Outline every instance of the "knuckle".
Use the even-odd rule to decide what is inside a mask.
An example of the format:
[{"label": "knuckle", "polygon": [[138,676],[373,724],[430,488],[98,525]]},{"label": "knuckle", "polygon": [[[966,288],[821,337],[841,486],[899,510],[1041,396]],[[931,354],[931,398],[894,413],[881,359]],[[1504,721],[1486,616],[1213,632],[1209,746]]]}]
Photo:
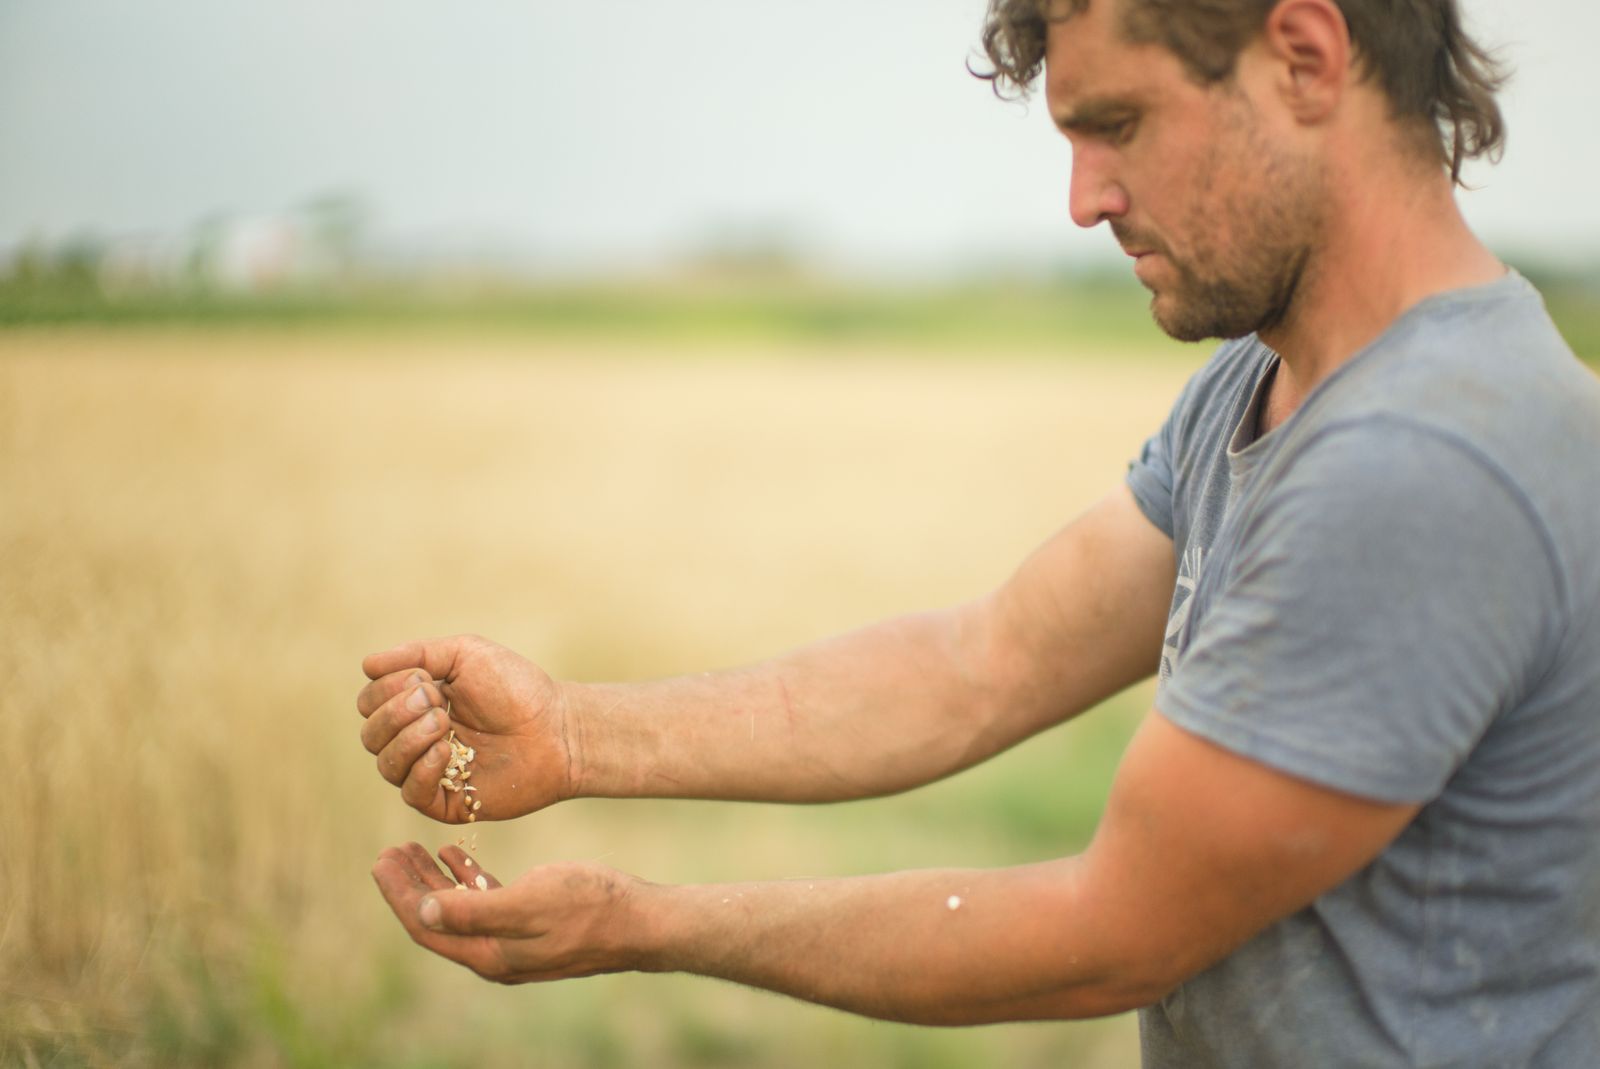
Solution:
[{"label": "knuckle", "polygon": [[425,814],[445,822],[453,822],[448,812],[448,806],[440,807],[435,804],[440,793],[436,780],[425,774],[420,774],[414,767],[410,773],[400,785],[403,800],[412,807]]},{"label": "knuckle", "polygon": [[403,798],[409,803],[419,807],[425,803],[426,797],[421,789],[422,783],[414,771],[398,784],[401,788]]},{"label": "knuckle", "polygon": [[394,785],[399,786],[403,780],[395,769],[392,755],[385,753],[378,754],[377,761],[378,772],[386,781]]},{"label": "knuckle", "polygon": [[394,745],[397,757],[404,753],[406,765],[418,761],[426,752],[428,735],[419,721],[405,726],[394,735]]},{"label": "knuckle", "polygon": [[397,726],[393,736],[393,741],[397,744],[404,746],[414,746],[416,737],[419,733],[420,720],[411,723]]}]

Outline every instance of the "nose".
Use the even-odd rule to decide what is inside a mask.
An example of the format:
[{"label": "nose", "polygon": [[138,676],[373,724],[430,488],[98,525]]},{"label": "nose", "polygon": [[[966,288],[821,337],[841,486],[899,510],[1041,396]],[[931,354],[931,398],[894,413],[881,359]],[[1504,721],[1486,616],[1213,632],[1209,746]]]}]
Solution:
[{"label": "nose", "polygon": [[1074,146],[1072,153],[1072,166],[1069,199],[1069,212],[1074,222],[1081,227],[1090,228],[1105,220],[1122,216],[1128,211],[1128,197],[1125,190],[1112,174],[1108,154],[1091,142]]}]

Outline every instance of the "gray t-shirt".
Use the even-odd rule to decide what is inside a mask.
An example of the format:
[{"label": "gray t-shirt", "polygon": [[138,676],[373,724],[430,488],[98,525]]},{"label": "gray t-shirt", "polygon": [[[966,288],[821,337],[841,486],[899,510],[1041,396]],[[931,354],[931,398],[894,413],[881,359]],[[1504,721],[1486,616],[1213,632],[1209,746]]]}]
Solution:
[{"label": "gray t-shirt", "polygon": [[1514,273],[1489,285],[1438,295],[1420,303],[1316,388],[1292,418],[1263,438],[1254,437],[1258,404],[1279,358],[1253,337],[1225,344],[1185,388],[1168,420],[1131,466],[1128,481],[1145,515],[1173,538],[1179,572],[1155,706],[1178,726],[1287,774],[1375,800],[1424,803],[1418,817],[1371,865],[1140,1013],[1147,1067],[1461,1066],[1566,1069],[1600,1064],[1600,381],[1570,354],[1528,282]]}]

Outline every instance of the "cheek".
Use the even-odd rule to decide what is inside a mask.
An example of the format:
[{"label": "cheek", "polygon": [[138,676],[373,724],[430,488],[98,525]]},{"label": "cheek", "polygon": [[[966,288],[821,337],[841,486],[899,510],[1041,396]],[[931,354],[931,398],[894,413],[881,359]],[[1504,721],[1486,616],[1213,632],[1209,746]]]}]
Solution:
[{"label": "cheek", "polygon": [[1211,270],[1234,261],[1240,252],[1239,245],[1252,230],[1252,219],[1258,205],[1243,187],[1222,181],[1213,172],[1211,181],[1203,186],[1196,184],[1184,201],[1175,241],[1181,245],[1189,262],[1201,269]]},{"label": "cheek", "polygon": [[1222,131],[1196,145],[1194,152],[1169,159],[1166,173],[1181,186],[1173,199],[1180,207],[1174,221],[1185,233],[1185,242],[1194,256],[1208,259],[1229,249],[1231,234],[1237,231],[1240,214],[1248,211],[1249,199],[1244,193],[1247,176],[1236,162],[1241,148]]},{"label": "cheek", "polygon": [[1215,216],[1219,210],[1213,183],[1201,181],[1189,161],[1172,157],[1155,162],[1135,191],[1130,191],[1130,201],[1133,206],[1133,225],[1137,232],[1151,239],[1174,260],[1189,261],[1207,257],[1216,232]]}]

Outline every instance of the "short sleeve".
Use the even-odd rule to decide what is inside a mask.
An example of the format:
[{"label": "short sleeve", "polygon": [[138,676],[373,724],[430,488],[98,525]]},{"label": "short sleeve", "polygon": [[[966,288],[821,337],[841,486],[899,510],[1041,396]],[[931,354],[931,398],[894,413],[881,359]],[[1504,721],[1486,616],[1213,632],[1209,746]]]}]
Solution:
[{"label": "short sleeve", "polygon": [[1145,442],[1138,456],[1130,462],[1126,480],[1139,508],[1154,525],[1170,538],[1175,538],[1173,419],[1170,414],[1160,429]]},{"label": "short sleeve", "polygon": [[1544,527],[1502,472],[1465,444],[1421,426],[1387,418],[1326,429],[1298,453],[1270,487],[1245,493],[1235,543],[1195,621],[1193,637],[1158,702],[1163,714],[1182,727],[1263,764],[1327,786],[1384,801],[1421,802],[1435,797],[1501,711],[1516,705],[1536,678],[1564,611],[1555,559]]}]

